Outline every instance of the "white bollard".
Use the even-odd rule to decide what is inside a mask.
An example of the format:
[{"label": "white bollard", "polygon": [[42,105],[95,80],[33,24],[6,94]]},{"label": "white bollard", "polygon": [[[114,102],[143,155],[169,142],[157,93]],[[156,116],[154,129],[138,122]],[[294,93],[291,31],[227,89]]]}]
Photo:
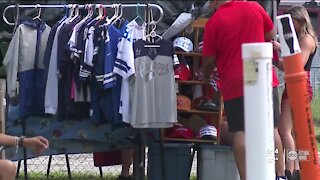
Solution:
[{"label": "white bollard", "polygon": [[244,100],[245,122],[245,136],[246,158],[246,172],[247,180],[270,180],[275,179],[275,170],[274,137],[273,114],[272,79],[272,64],[273,48],[271,43],[250,43],[242,45],[242,53],[244,73]]}]

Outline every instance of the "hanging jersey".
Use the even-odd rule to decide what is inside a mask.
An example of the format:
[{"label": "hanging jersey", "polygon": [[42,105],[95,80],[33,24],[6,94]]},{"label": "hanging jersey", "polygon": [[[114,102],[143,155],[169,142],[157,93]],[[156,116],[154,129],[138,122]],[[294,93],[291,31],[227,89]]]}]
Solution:
[{"label": "hanging jersey", "polygon": [[123,122],[130,123],[131,111],[130,100],[129,81],[129,77],[135,73],[134,66],[134,61],[133,42],[138,39],[142,39],[145,33],[145,25],[139,26],[137,22],[135,21],[131,21],[127,26],[122,38],[118,45],[118,49],[117,58],[114,67],[113,71],[123,77],[122,78],[120,105],[119,111],[122,115],[122,118]]},{"label": "hanging jersey", "polygon": [[81,80],[87,80],[91,75],[91,74],[93,67],[93,57],[97,52],[97,48],[96,50],[93,43],[94,33],[95,29],[94,26],[91,26],[88,31],[85,43],[84,59],[84,63],[81,65],[80,66],[80,71],[79,75]]},{"label": "hanging jersey", "polygon": [[112,25],[108,26],[107,30],[109,38],[107,37],[106,36],[105,47],[105,65],[104,86],[105,90],[111,92],[111,97],[110,103],[108,103],[109,107],[113,107],[113,123],[116,124],[122,123],[122,117],[120,113],[119,114],[120,100],[121,87],[122,81],[122,77],[117,74],[113,72],[114,64],[117,54],[118,50],[118,46],[117,46],[125,30],[128,23],[128,21],[124,21],[121,26],[122,27],[118,28],[114,25]]},{"label": "hanging jersey", "polygon": [[177,122],[176,97],[173,63],[173,58],[174,52],[172,43],[170,41],[162,39],[155,44],[160,46],[160,48],[145,48],[146,42],[142,40],[139,40],[134,43],[134,55],[135,59],[134,63],[135,71],[135,75],[130,77],[130,89],[132,101],[132,114],[131,125],[136,128],[166,128],[170,127]]},{"label": "hanging jersey", "polygon": [[128,23],[126,20],[119,29],[116,26],[112,25],[108,26],[108,34],[105,43],[105,69],[104,84],[104,88],[109,89],[107,88],[113,87],[116,83],[116,75],[113,71],[115,62],[117,57],[118,48],[118,44],[122,37],[126,29]]},{"label": "hanging jersey", "polygon": [[83,25],[79,27],[77,34],[77,36],[75,42],[76,44],[75,49],[73,55],[74,66],[75,68],[73,73],[73,77],[75,84],[75,101],[78,102],[90,102],[90,89],[88,83],[84,81],[80,81],[80,75],[79,77],[80,71],[80,65],[83,64],[84,60],[84,53],[86,36],[89,28],[87,25],[91,20],[92,22],[92,18],[88,18],[84,23]]}]

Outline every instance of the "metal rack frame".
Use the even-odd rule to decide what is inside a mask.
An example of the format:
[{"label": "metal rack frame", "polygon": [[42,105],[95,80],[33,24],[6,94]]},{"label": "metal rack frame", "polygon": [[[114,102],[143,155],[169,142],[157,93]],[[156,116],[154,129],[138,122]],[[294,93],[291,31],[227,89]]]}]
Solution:
[{"label": "metal rack frame", "polygon": [[[67,5],[58,5],[50,4],[46,5],[40,4],[35,4],[33,5],[10,5],[5,8],[2,15],[3,17],[4,22],[11,26],[14,26],[15,24],[16,23],[9,22],[7,18],[6,17],[7,12],[9,9],[20,8],[62,8],[71,7]],[[136,7],[145,7],[156,8],[160,12],[160,16],[158,20],[150,22],[150,24],[156,24],[162,20],[163,16],[163,11],[162,7],[156,4],[136,3],[138,4],[112,4],[108,5],[100,4],[105,8],[115,8],[118,6],[125,7],[123,8]],[[85,5],[83,4],[77,4],[77,7],[80,8],[85,8]],[[98,5],[100,5],[99,3]]]},{"label": "metal rack frame", "polygon": [[[144,179],[144,167],[145,163],[143,158],[145,152],[143,146],[142,138],[141,136],[143,132],[139,131],[137,137],[136,136],[137,146],[135,146],[135,150],[137,151],[136,156],[134,162],[136,163],[136,167],[134,164],[134,169],[138,172],[136,173],[135,174],[135,178],[138,179]],[[161,21],[163,17],[163,11],[162,7],[156,4],[141,3],[129,4],[124,4],[120,3],[122,4],[112,4],[108,5],[102,4],[95,4],[97,8],[103,6],[101,7],[108,8],[115,8],[119,7],[124,8],[129,8],[146,7],[146,11],[148,11],[153,8],[157,9],[159,11],[160,15],[158,20],[152,20],[147,24],[151,25],[155,25]],[[12,26],[16,25],[16,22],[9,22],[6,16],[8,11],[11,9],[16,9],[16,12],[19,13],[19,9],[22,8],[71,8],[70,4],[61,5],[57,4],[33,4],[35,5],[27,4],[17,4],[15,5],[10,5],[5,8],[2,14],[4,22],[9,25]],[[26,150],[24,147],[24,178],[27,179],[27,165]],[[70,180],[71,178],[71,174],[67,154],[65,154],[68,167],[68,174]],[[76,4],[78,9],[79,8],[85,8],[85,4]],[[50,162],[49,163],[49,166],[47,170],[47,176],[49,175],[50,169]],[[25,131],[25,120],[23,120],[23,128]],[[18,169],[20,169],[21,161],[20,159],[18,166]],[[148,16],[146,16],[146,20],[150,20]],[[51,161],[52,156],[50,156],[49,162],[50,160]],[[25,132],[22,133],[25,134]]]}]

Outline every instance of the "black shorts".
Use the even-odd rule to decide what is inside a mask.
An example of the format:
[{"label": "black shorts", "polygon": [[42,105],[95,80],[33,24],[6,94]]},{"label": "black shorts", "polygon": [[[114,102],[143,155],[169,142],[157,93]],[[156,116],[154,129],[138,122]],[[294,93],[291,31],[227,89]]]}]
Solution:
[{"label": "black shorts", "polygon": [[[243,97],[241,97],[230,100],[224,102],[224,109],[226,114],[229,130],[231,132],[244,131],[244,101]],[[279,96],[277,87],[273,87],[273,99],[274,119],[274,127],[277,127],[280,116],[279,101]]]}]

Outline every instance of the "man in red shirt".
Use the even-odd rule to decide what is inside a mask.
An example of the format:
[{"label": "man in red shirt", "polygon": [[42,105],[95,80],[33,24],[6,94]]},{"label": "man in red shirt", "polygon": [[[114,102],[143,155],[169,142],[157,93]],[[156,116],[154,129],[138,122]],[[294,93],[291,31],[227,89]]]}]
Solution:
[{"label": "man in red shirt", "polygon": [[[227,118],[229,129],[233,134],[233,146],[235,158],[240,176],[242,180],[246,180],[245,167],[245,153],[244,120],[243,78],[243,64],[241,54],[241,46],[243,43],[264,42],[267,40],[271,40],[275,33],[274,27],[272,21],[262,6],[255,2],[245,2],[230,0],[213,0],[210,5],[217,10],[207,23],[204,30],[203,56],[204,56],[203,66],[206,78],[209,79],[212,70],[216,65],[220,79],[221,90],[224,100],[225,111]],[[277,89],[278,82],[275,74],[273,74],[274,80],[273,84],[274,90],[273,94],[274,106],[275,144],[279,151],[282,152],[281,140],[278,131],[276,127],[278,123],[279,115],[279,101]],[[287,179],[284,175],[284,165],[283,158],[279,157],[277,168],[277,179]]]}]

